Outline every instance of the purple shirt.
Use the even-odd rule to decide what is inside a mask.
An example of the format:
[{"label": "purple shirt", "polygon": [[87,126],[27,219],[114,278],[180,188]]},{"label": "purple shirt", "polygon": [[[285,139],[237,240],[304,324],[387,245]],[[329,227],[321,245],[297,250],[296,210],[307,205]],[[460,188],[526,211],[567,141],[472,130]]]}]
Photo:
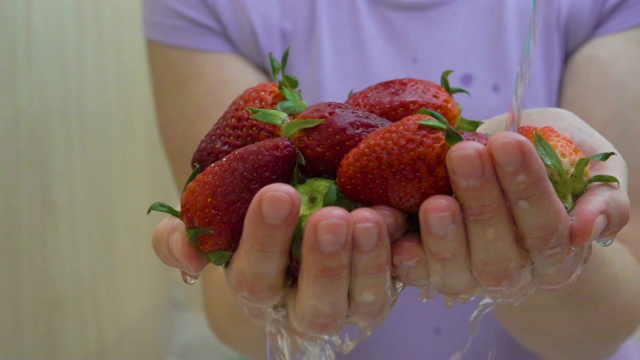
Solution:
[{"label": "purple shirt", "polygon": [[[457,94],[456,99],[464,108],[464,116],[473,119],[488,118],[508,111],[515,88],[515,78],[527,34],[532,1],[520,0],[180,0],[144,0],[144,18],[147,39],[167,44],[192,49],[240,54],[268,73],[269,65],[267,54],[271,52],[278,56],[291,46],[288,72],[299,78],[304,97],[308,103],[345,100],[351,90],[358,90],[379,81],[403,77],[415,77],[438,81],[442,72],[451,69],[455,71],[450,77],[451,86],[466,88],[472,95]],[[542,0],[537,2],[538,12],[537,41],[532,61],[531,80],[525,94],[524,108],[557,106],[562,75],[566,61],[576,49],[591,39],[640,25],[640,0]],[[422,304],[417,289],[406,289],[387,319],[369,338],[344,359],[448,359],[465,345],[470,329],[470,318],[478,302],[447,308],[439,297]],[[489,313],[482,320],[481,329],[465,358],[486,360],[492,352],[496,359],[536,359],[535,355],[516,342]],[[640,359],[640,346],[630,339],[612,359]]]}]

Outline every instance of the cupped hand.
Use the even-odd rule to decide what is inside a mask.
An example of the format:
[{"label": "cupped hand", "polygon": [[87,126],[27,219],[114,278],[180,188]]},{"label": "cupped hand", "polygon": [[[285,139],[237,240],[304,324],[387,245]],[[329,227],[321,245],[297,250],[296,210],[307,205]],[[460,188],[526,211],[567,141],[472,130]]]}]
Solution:
[{"label": "cupped hand", "polygon": [[[455,196],[435,196],[424,202],[419,213],[421,228],[420,236],[409,234],[393,244],[394,264],[401,280],[408,284],[423,287],[428,286],[451,300],[465,300],[477,295],[486,295],[496,300],[518,300],[537,288],[557,289],[573,282],[588,258],[592,241],[611,241],[627,222],[629,215],[629,201],[626,192],[627,177],[625,161],[619,156],[614,156],[605,162],[592,162],[590,174],[606,174],[616,176],[620,181],[620,185],[593,183],[570,212],[563,207],[548,179],[544,165],[532,144],[519,134],[499,131],[504,127],[505,115],[488,121],[480,130],[494,134],[486,147],[474,142],[464,142],[456,145],[448,153],[447,166]],[[588,155],[601,152],[615,151],[612,145],[580,119],[567,111],[556,109],[524,111],[523,124],[539,126],[552,126],[572,139]]]},{"label": "cupped hand", "polygon": [[[291,244],[300,207],[300,199],[294,187],[283,184],[272,184],[259,191],[249,207],[240,244],[225,271],[227,287],[247,316],[259,321],[264,321],[266,312],[275,307],[286,307],[288,316],[286,325],[303,334],[326,335],[336,334],[349,324],[357,324],[362,327],[374,326],[386,315],[395,299],[396,291],[393,281],[390,251],[391,237],[398,237],[404,233],[405,221],[400,213],[387,208],[362,208],[349,212],[339,207],[326,207],[314,214],[307,223],[302,244],[302,259],[297,280],[294,284],[288,272]],[[179,220],[168,218],[160,222],[153,236],[153,243],[157,256],[167,265],[180,269],[191,277],[196,277],[208,263],[189,241],[183,225]]]}]

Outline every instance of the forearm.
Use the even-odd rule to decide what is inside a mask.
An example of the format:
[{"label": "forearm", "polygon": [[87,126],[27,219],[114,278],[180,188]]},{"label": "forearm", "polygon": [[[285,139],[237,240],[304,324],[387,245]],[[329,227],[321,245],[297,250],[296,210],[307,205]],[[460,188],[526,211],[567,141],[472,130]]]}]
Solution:
[{"label": "forearm", "polygon": [[640,296],[640,283],[636,278],[640,270],[640,265],[626,247],[618,243],[606,248],[595,246],[590,260],[577,281],[573,286],[559,291],[538,290],[518,305],[502,304],[495,307],[495,316],[515,338],[543,358],[554,359],[603,359],[615,352],[622,342],[629,338],[640,324],[640,307],[637,300]]},{"label": "forearm", "polygon": [[266,359],[266,340],[265,325],[249,318],[243,312],[229,291],[224,278],[224,270],[219,267],[209,266],[203,273],[204,302],[207,319],[212,330],[219,340],[229,347],[251,359]]}]

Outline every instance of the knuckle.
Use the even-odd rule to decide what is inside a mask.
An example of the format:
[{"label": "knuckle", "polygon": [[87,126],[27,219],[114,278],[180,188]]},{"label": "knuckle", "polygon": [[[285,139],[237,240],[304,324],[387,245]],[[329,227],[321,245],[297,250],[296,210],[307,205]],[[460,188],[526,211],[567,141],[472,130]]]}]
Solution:
[{"label": "knuckle", "polygon": [[463,257],[463,251],[461,248],[453,246],[428,246],[428,256],[432,262],[433,261],[443,263],[451,262]]},{"label": "knuckle", "polygon": [[313,334],[326,335],[332,334],[340,330],[346,314],[337,312],[334,310],[308,304],[308,308],[302,313],[297,315],[298,326],[306,332]]},{"label": "knuckle", "polygon": [[348,276],[349,270],[349,266],[346,261],[333,262],[329,262],[316,264],[312,269],[312,272],[314,280],[321,284],[334,283],[339,282],[343,280]]},{"label": "knuckle", "polygon": [[510,287],[520,279],[520,269],[511,262],[507,261],[494,260],[492,261],[480,261],[473,264],[473,272],[479,283],[486,288],[503,288]]},{"label": "knuckle", "polygon": [[502,211],[503,207],[501,203],[493,201],[488,202],[467,204],[463,208],[465,222],[471,222],[478,225],[487,224],[491,223],[498,218]]}]

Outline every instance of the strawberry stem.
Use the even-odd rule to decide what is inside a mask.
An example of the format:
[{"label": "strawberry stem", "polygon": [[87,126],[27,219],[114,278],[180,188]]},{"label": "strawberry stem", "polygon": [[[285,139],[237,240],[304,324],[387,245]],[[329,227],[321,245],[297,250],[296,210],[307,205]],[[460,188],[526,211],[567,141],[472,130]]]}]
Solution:
[{"label": "strawberry stem", "polygon": [[285,99],[275,106],[277,109],[287,114],[292,115],[298,114],[305,110],[307,106],[305,101],[302,100],[301,91],[298,89],[299,83],[298,79],[294,76],[286,73],[290,48],[287,48],[284,53],[280,62],[274,57],[272,53],[269,54],[273,78],[278,81],[278,88]]}]

